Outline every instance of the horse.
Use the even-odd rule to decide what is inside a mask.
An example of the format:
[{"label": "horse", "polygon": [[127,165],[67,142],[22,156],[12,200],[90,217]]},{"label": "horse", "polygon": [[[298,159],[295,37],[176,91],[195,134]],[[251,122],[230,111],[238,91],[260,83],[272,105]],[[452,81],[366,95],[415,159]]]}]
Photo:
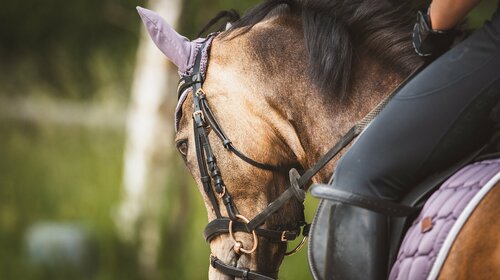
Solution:
[{"label": "horse", "polygon": [[[276,277],[287,250],[287,241],[298,237],[301,227],[307,231],[308,226],[304,221],[302,199],[309,183],[323,183],[328,181],[337,161],[344,152],[339,153],[313,176],[307,178],[298,186],[299,174],[311,167],[354,126],[390,95],[407,77],[425,62],[413,52],[409,38],[413,24],[415,10],[410,1],[333,1],[329,3],[317,1],[271,0],[257,6],[223,32],[209,35],[208,39],[188,40],[175,32],[153,12],[139,8],[139,13],[157,46],[178,67],[182,77],[178,88],[180,99],[177,110],[175,143],[187,167],[195,180],[204,199],[209,223],[204,232],[211,249],[209,279],[270,279]],[[442,270],[443,279],[460,272],[482,279],[487,268],[493,269],[499,258],[498,250],[485,252],[497,258],[484,262],[480,270],[465,262],[464,256],[473,252],[476,245],[476,226],[486,227],[487,220],[498,215],[498,188],[494,188],[496,196],[490,195],[484,206],[471,217],[453,248]],[[499,244],[498,239],[492,240],[499,227],[490,223],[487,231],[480,231],[490,243]],[[487,259],[479,251],[474,257]]]}]

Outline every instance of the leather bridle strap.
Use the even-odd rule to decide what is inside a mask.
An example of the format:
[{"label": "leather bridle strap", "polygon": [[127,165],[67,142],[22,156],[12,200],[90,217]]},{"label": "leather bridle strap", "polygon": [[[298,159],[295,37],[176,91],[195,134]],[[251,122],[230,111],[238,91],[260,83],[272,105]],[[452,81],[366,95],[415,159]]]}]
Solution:
[{"label": "leather bridle strap", "polygon": [[199,169],[200,175],[200,179],[202,183],[204,191],[207,195],[214,209],[217,219],[222,217],[218,203],[212,188],[211,180],[212,180],[204,163],[205,161],[205,157],[202,144],[203,143],[202,138],[198,133],[199,128],[196,126],[194,127],[195,133],[194,132],[195,142],[195,147],[197,154],[197,158]]},{"label": "leather bridle strap", "polygon": [[225,274],[244,279],[253,280],[273,280],[276,278],[272,278],[258,273],[250,270],[246,268],[240,268],[232,266],[226,264],[216,257],[215,256],[211,256],[210,258],[211,266]]},{"label": "leather bridle strap", "polygon": [[[208,139],[207,131],[205,122],[200,104],[199,94],[203,80],[200,72],[201,56],[201,51],[200,51],[195,59],[194,72],[191,79],[192,85],[192,91],[194,112],[192,116],[193,120],[196,155],[198,165],[200,174],[200,178],[203,185],[203,188],[209,199],[214,209],[217,218],[223,218],[215,195],[214,190],[222,200],[231,219],[236,219],[237,211],[230,195],[225,189],[225,186],[219,169]],[[200,50],[204,48],[208,41],[207,39],[202,45]],[[212,179],[215,185],[213,190],[212,188]]]},{"label": "leather bridle strap", "polygon": [[390,216],[399,217],[405,217],[415,213],[415,211],[421,208],[408,206],[381,199],[373,198],[365,196],[328,187],[322,185],[318,185],[311,191],[313,196],[357,206]]},{"label": "leather bridle strap", "polygon": [[278,196],[278,198],[273,201],[250,221],[247,225],[247,231],[251,231],[264,223],[267,219],[271,215],[281,208],[290,198],[295,197],[300,203],[302,205],[305,199],[306,194],[302,187],[298,183],[299,174],[296,169],[292,168],[289,173],[290,185],[288,189]]},{"label": "leather bridle strap", "polygon": [[228,150],[244,161],[260,169],[271,171],[286,172],[288,171],[288,169],[259,162],[248,157],[237,149],[232,143],[231,141],[224,132],[220,125],[214,116],[212,111],[208,105],[205,94],[202,91],[199,95],[201,108],[210,126],[223,143],[224,148]]},{"label": "leather bridle strap", "polygon": [[[258,228],[255,229],[257,235],[265,238],[270,241],[277,242],[283,242],[295,240],[300,234],[300,226],[295,229],[291,230],[282,230],[284,231],[266,229]],[[209,242],[215,237],[219,235],[229,233],[229,225],[230,219],[224,218],[212,220],[206,227],[203,234],[206,241]],[[243,232],[251,233],[251,231],[248,231],[246,224],[238,221],[234,221],[233,224],[233,231],[238,232],[238,231]]]}]

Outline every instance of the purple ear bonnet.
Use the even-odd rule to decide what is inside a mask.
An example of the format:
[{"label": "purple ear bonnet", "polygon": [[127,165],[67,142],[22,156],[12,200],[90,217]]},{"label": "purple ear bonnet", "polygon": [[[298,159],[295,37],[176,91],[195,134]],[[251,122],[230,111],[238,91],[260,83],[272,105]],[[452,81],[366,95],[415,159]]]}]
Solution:
[{"label": "purple ear bonnet", "polygon": [[[192,74],[195,59],[199,51],[202,52],[202,59],[200,65],[200,70],[203,78],[205,78],[208,62],[209,51],[214,35],[207,38],[199,38],[193,41],[189,41],[186,37],[180,35],[157,13],[141,7],[136,8],[150,36],[155,44],[167,57],[171,61],[178,67],[179,76],[183,77]],[[190,89],[183,92],[176,107],[175,118],[175,130],[177,131],[180,119],[182,115],[182,105]],[[203,43],[208,40],[204,48],[200,50]]]},{"label": "purple ear bonnet", "polygon": [[[198,46],[196,54],[204,41],[207,40],[207,44],[205,46],[201,51],[202,53],[202,57],[200,63],[200,72],[204,80],[206,76],[206,72],[208,64],[208,60],[210,47],[214,36],[210,36],[206,39],[198,39],[194,41],[200,40],[200,44],[196,45]],[[175,111],[175,131],[177,131],[179,126],[180,121],[182,116],[182,106],[191,89],[188,88],[181,94],[177,103]],[[184,72],[179,71],[180,77],[184,77],[192,74],[193,70],[193,64],[189,69]]]}]

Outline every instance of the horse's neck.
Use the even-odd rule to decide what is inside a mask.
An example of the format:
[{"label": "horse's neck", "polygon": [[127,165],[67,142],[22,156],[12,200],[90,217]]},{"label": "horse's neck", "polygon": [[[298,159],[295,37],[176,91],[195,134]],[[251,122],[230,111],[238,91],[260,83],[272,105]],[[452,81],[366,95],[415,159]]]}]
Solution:
[{"label": "horse's neck", "polygon": [[[333,97],[328,97],[299,88],[295,93],[296,99],[294,104],[305,104],[302,110],[296,110],[295,128],[305,153],[305,158],[298,158],[302,166],[308,168],[318,161],[329,149],[335,145],[350,128],[363,118],[398,86],[405,77],[393,71],[389,71],[390,67],[384,66],[372,60],[367,57],[359,60],[363,67],[357,67],[354,79],[350,100],[346,102],[340,102]],[[349,148],[346,148],[316,176],[315,181],[325,182],[331,174],[338,159]]]}]

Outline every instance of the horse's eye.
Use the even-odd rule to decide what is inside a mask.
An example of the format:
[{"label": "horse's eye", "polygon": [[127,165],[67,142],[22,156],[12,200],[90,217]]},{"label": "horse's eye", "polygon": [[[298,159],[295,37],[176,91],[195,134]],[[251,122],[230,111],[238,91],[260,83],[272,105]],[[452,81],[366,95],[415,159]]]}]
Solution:
[{"label": "horse's eye", "polygon": [[187,140],[182,140],[178,142],[177,142],[176,146],[178,150],[184,158],[185,157],[187,156],[188,148],[188,144]]}]

